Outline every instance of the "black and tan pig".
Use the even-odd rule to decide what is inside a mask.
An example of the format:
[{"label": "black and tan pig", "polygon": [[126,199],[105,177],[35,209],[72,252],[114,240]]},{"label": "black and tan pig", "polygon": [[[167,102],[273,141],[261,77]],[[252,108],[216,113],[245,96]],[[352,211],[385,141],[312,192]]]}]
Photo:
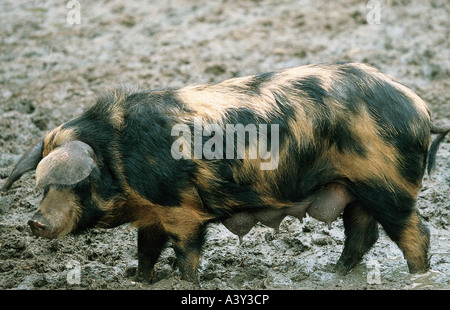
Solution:
[{"label": "black and tan pig", "polygon": [[[26,171],[36,169],[36,185],[44,191],[43,199],[36,214],[29,222],[35,236],[57,238],[71,232],[91,227],[112,227],[131,222],[138,228],[138,279],[151,280],[154,265],[166,243],[171,242],[176,252],[178,265],[184,278],[197,282],[197,269],[206,227],[211,222],[220,221],[232,232],[242,238],[257,222],[277,228],[286,215],[302,219],[306,214],[330,224],[342,213],[346,237],[342,254],[337,263],[338,272],[345,274],[357,264],[378,239],[378,222],[403,252],[411,272],[424,273],[429,267],[429,231],[420,218],[415,205],[426,167],[432,170],[438,146],[450,130],[450,126],[436,126],[431,122],[428,107],[414,92],[392,78],[367,65],[350,63],[310,65],[229,80],[219,83],[144,91],[134,91],[120,87],[106,93],[89,109],[80,116],[52,130],[22,157],[2,187],[6,191]],[[432,133],[439,134],[430,147]]]}]

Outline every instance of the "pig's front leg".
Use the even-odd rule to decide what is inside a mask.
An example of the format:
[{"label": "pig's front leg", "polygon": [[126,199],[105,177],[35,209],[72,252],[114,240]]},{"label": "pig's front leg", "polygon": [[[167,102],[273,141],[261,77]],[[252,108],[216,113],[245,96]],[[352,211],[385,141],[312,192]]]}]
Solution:
[{"label": "pig's front leg", "polygon": [[199,225],[196,227],[191,227],[181,234],[177,235],[173,235],[169,234],[171,242],[175,251],[177,258],[177,264],[181,273],[182,279],[192,282],[199,286],[198,267],[201,253],[201,249],[204,242],[205,230],[205,225]]},{"label": "pig's front leg", "polygon": [[167,234],[163,228],[160,224],[156,224],[143,228],[139,228],[138,233],[138,267],[136,275],[135,280],[139,282],[146,282],[150,283],[154,275],[154,268],[155,264],[159,257],[163,249],[168,240]]}]

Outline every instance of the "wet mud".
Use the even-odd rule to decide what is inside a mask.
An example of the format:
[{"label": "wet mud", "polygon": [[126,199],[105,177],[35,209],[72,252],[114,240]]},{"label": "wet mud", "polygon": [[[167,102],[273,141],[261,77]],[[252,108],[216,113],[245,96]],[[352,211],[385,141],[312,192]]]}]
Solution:
[{"label": "wet mud", "polygon": [[[227,1],[80,1],[81,24],[67,24],[68,10],[64,1],[19,1],[5,0],[0,3],[0,186],[4,181],[23,152],[51,129],[71,119],[93,104],[96,96],[103,90],[118,84],[131,84],[143,89],[181,86],[193,83],[216,82],[229,78],[311,63],[341,61],[366,62],[395,77],[414,90],[429,104],[433,120],[439,124],[450,123],[450,51],[448,38],[450,6],[449,1],[382,1],[379,23],[368,24],[369,9],[366,1],[277,1],[273,0]],[[199,269],[201,289],[450,289],[450,142],[447,136],[437,154],[437,168],[432,178],[426,176],[416,205],[431,233],[431,271],[424,275],[410,275],[401,251],[381,229],[379,240],[361,262],[346,276],[339,275],[333,270],[343,247],[344,236],[341,216],[330,226],[307,215],[303,222],[292,216],[284,217],[277,232],[272,228],[257,223],[241,241],[221,224],[210,224]],[[0,289],[195,289],[193,285],[180,279],[173,249],[166,248],[156,266],[155,282],[151,284],[136,283],[132,280],[137,267],[137,231],[128,225],[109,230],[97,229],[51,241],[33,236],[27,223],[36,210],[43,194],[35,188],[35,174],[31,172],[22,177],[9,191],[0,195]]]}]

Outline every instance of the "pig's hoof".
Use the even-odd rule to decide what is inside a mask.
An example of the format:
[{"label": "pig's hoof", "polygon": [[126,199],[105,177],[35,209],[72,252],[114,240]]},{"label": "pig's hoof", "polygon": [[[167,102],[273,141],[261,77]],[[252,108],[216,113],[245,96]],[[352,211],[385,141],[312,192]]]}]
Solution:
[{"label": "pig's hoof", "polygon": [[149,284],[151,283],[154,275],[154,272],[140,272],[139,269],[138,269],[135,275],[134,280],[136,282],[142,283]]},{"label": "pig's hoof", "polygon": [[342,275],[340,276],[345,276],[347,273],[351,271],[351,269],[355,266],[349,266],[343,262],[342,261],[338,261],[335,268],[337,274]]}]

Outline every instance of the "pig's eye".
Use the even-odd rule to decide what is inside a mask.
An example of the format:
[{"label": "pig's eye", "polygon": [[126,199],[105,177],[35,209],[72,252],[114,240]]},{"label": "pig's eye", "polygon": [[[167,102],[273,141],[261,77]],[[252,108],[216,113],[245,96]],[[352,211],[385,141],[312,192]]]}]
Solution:
[{"label": "pig's eye", "polygon": [[43,192],[44,198],[46,196],[49,191],[50,187],[51,186],[45,186],[44,189],[44,194]]}]

